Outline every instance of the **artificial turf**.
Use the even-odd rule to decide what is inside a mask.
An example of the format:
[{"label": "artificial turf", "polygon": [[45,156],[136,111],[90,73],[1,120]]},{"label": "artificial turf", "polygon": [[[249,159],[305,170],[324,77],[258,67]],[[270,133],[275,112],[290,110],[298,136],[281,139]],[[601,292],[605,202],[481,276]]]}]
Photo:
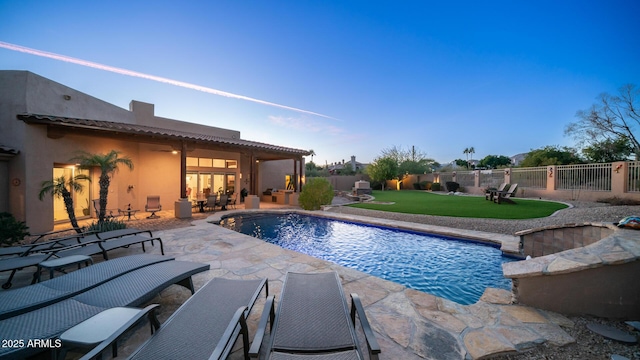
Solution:
[{"label": "artificial turf", "polygon": [[546,217],[561,209],[567,208],[569,206],[557,202],[515,198],[511,198],[516,204],[499,204],[486,200],[484,196],[448,195],[443,193],[439,194],[424,191],[404,190],[402,191],[374,191],[375,202],[386,202],[390,204],[378,203],[361,203],[349,205],[353,207],[376,210],[402,213],[444,216],[505,219],[525,219]]}]

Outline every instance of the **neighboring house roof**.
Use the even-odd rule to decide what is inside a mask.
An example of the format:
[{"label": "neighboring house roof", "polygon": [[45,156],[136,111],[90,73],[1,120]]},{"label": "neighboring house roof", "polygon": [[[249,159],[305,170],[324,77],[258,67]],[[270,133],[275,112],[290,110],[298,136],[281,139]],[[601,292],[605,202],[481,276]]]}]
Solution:
[{"label": "neighboring house roof", "polygon": [[74,118],[62,117],[50,115],[30,114],[17,114],[17,118],[31,124],[45,124],[51,126],[66,127],[72,129],[82,129],[104,133],[117,134],[122,134],[143,136],[157,140],[179,140],[200,143],[220,145],[241,148],[250,148],[255,150],[279,153],[283,154],[305,156],[310,155],[309,151],[305,150],[290,148],[258,142],[239,139],[234,139],[174,130],[143,125],[97,120]]}]

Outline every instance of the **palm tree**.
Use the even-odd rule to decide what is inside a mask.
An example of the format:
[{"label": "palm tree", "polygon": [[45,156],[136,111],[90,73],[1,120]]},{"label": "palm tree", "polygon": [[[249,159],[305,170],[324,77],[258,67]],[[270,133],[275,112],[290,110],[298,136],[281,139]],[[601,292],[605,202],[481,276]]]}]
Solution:
[{"label": "palm tree", "polygon": [[101,171],[99,182],[99,198],[100,210],[98,216],[98,224],[102,224],[105,218],[107,206],[107,196],[112,174],[117,171],[119,165],[123,165],[127,167],[131,170],[133,169],[133,161],[128,157],[119,157],[120,152],[116,150],[112,150],[106,154],[93,154],[85,152],[81,152],[73,160],[80,164],[80,168],[87,169],[95,167],[99,167]]},{"label": "palm tree", "polygon": [[79,174],[67,180],[64,175],[51,180],[43,181],[41,184],[41,189],[39,193],[39,199],[42,201],[45,195],[50,194],[54,197],[61,198],[63,199],[68,216],[71,223],[76,232],[80,233],[83,231],[79,228],[76,217],[73,204],[73,200],[70,189],[75,192],[82,193],[84,187],[81,181],[91,181],[87,175]]},{"label": "palm tree", "polygon": [[468,147],[468,152],[471,156],[471,160],[473,160],[473,155],[475,152],[475,151],[474,147],[470,147],[469,149]]}]

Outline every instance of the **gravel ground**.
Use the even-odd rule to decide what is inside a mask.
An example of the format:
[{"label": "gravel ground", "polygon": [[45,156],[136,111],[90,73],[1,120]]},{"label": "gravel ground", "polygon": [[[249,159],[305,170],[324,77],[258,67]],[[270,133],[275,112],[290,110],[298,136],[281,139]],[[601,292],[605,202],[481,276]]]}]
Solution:
[{"label": "gravel ground", "polygon": [[[354,208],[343,206],[336,206],[327,211],[391,219],[464,229],[506,234],[513,234],[518,231],[550,225],[558,225],[572,223],[595,222],[616,222],[627,216],[640,216],[640,206],[611,206],[607,204],[590,202],[566,202],[573,206],[558,212],[550,217],[525,220],[506,220],[466,218],[403,214]],[[574,316],[569,318],[575,324],[571,327],[567,327],[563,329],[577,341],[563,347],[559,347],[548,344],[543,344],[526,352],[516,354],[496,356],[491,359],[508,360],[520,360],[524,359],[541,360],[585,360],[610,359],[613,354],[621,355],[631,359],[640,360],[640,344],[628,345],[607,339],[593,332],[586,327],[588,323],[597,323],[607,325],[640,336],[640,332],[633,329],[620,320],[611,320],[599,318]],[[341,198],[335,198],[334,205],[345,204],[345,200]],[[623,319],[627,320],[640,320],[640,319]]]}]

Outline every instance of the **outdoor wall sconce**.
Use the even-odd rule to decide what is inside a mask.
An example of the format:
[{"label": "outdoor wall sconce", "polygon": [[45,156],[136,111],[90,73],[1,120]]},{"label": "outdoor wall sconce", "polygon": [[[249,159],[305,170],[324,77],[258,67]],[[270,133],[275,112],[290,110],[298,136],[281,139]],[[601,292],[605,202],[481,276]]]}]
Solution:
[{"label": "outdoor wall sconce", "polygon": [[131,192],[134,188],[134,185],[128,185],[127,192]]},{"label": "outdoor wall sconce", "polygon": [[507,168],[504,172],[504,174],[508,176],[510,173],[508,169]]},{"label": "outdoor wall sconce", "polygon": [[457,174],[457,172],[455,171],[451,174],[454,176],[458,175]]},{"label": "outdoor wall sconce", "polygon": [[65,95],[67,94],[63,95],[63,98],[68,101],[69,99],[70,101],[71,97],[70,95]]},{"label": "outdoor wall sconce", "polygon": [[553,168],[551,167],[549,167],[548,170],[549,177],[553,177]]},{"label": "outdoor wall sconce", "polygon": [[619,171],[622,167],[624,165],[620,164],[615,168],[615,172],[618,173],[619,173]]}]

